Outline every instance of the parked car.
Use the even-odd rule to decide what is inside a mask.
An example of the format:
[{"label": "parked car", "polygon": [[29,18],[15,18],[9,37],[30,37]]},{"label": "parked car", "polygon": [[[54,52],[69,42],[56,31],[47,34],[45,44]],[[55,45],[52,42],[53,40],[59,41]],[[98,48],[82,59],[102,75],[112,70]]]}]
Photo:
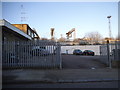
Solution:
[{"label": "parked car", "polygon": [[50,54],[49,51],[48,52],[45,48],[41,47],[35,47],[37,48],[34,47],[31,51],[32,56],[46,56]]},{"label": "parked car", "polygon": [[94,52],[91,50],[85,50],[84,52],[83,50],[83,55],[90,55],[94,56]]},{"label": "parked car", "polygon": [[74,55],[82,55],[84,53],[79,49],[75,49],[73,52]]}]

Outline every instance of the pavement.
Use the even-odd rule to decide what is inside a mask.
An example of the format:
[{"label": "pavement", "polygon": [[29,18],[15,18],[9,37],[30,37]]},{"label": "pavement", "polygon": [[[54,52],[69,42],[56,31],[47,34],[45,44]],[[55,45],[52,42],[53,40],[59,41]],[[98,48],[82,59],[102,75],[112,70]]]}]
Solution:
[{"label": "pavement", "polygon": [[86,82],[94,82],[115,81],[119,80],[118,75],[118,69],[113,68],[115,69],[106,68],[98,69],[93,68],[91,69],[60,69],[62,70],[56,69],[52,70],[52,69],[24,69],[8,70],[3,70],[2,72],[3,84],[10,83],[8,84],[14,83],[12,84],[17,83],[23,83],[21,84],[26,83],[78,83],[83,82],[81,83]]}]

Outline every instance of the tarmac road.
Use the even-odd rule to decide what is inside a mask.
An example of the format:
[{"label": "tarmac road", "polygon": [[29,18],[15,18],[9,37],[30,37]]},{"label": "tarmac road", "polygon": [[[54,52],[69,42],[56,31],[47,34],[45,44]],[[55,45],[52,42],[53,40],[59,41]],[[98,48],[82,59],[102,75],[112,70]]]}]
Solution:
[{"label": "tarmac road", "polygon": [[108,67],[104,64],[102,63],[97,59],[100,59],[100,56],[89,56],[75,55],[62,55],[62,64],[64,69],[95,69]]},{"label": "tarmac road", "polygon": [[118,88],[118,81],[114,81],[110,82],[94,82],[80,83],[39,83],[25,84],[11,84],[3,85],[3,88]]}]

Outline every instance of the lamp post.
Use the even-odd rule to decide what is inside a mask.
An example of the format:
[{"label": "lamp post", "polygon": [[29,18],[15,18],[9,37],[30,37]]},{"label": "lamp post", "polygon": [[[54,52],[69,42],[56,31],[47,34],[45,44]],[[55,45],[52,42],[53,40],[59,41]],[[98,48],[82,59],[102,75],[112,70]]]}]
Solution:
[{"label": "lamp post", "polygon": [[108,20],[109,28],[109,37],[107,41],[107,54],[108,58],[109,68],[111,68],[112,67],[111,62],[110,55],[109,42],[110,38],[111,40],[111,25],[110,20],[111,16],[107,16]]},{"label": "lamp post", "polygon": [[108,20],[109,28],[109,38],[111,38],[111,24],[110,20],[111,16],[107,16]]}]

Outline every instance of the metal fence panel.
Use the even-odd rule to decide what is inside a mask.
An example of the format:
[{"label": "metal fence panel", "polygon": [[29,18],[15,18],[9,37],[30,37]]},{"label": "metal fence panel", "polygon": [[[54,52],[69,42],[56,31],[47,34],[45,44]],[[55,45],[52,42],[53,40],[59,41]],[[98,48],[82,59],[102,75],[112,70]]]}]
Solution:
[{"label": "metal fence panel", "polygon": [[[102,45],[100,46],[100,55],[101,55],[101,58],[103,62],[106,63],[108,65],[109,64],[108,57],[109,57],[110,61],[114,61],[115,59],[116,61],[120,60],[120,41],[116,41],[114,44],[108,44],[108,48],[107,48],[107,45]],[[108,52],[109,52],[109,56],[108,56]],[[108,48],[110,48],[108,49]],[[109,50],[109,51],[108,51]]]},{"label": "metal fence panel", "polygon": [[3,68],[61,68],[61,47],[59,43],[55,42],[46,41],[42,41],[38,40],[40,41],[30,41],[22,42],[24,41],[20,42],[3,42],[3,59],[2,59],[3,61],[2,66],[3,64]]}]

